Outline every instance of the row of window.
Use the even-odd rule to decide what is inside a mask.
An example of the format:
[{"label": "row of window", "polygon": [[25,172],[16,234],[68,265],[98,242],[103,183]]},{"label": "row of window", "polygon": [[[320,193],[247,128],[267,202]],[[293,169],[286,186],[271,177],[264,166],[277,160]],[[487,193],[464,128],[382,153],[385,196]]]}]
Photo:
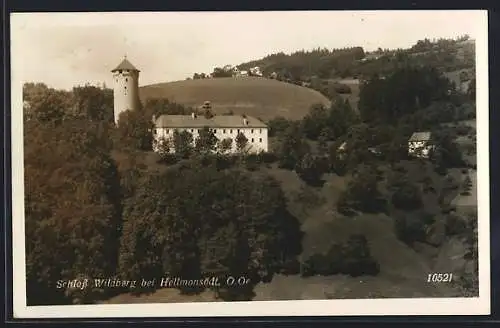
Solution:
[{"label": "row of window", "polygon": [[[255,138],[251,138],[251,141],[252,143],[255,142]],[[259,138],[259,142],[262,143],[262,138]],[[154,130],[154,134],[156,134],[156,130]]]},{"label": "row of window", "polygon": [[[226,129],[223,129],[222,132],[224,134],[226,133]],[[229,129],[229,133],[233,133],[233,130],[231,129]],[[262,134],[262,129],[259,129],[259,133]],[[254,129],[251,129],[251,133],[254,133]],[[237,129],[237,133],[241,132],[240,131],[240,129]]]},{"label": "row of window", "polygon": [[[187,129],[189,132],[194,133],[195,131],[195,129]],[[170,133],[170,129],[165,129],[166,133],[168,134]],[[226,129],[223,129],[222,132],[224,134],[226,134]],[[229,129],[229,133],[233,133],[233,129]],[[214,129],[210,130],[215,133],[216,133],[216,130]],[[262,134],[262,129],[259,129],[259,133]],[[196,133],[197,131],[199,133],[201,129],[196,129]],[[237,133],[240,133],[240,129],[237,129]],[[254,133],[254,129],[251,129],[251,133]],[[172,131],[175,131],[175,129],[172,129]]]}]

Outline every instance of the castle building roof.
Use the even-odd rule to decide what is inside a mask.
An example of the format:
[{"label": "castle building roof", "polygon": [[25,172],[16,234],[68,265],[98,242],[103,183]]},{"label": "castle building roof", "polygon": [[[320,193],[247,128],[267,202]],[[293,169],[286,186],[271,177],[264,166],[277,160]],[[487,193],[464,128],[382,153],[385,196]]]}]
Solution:
[{"label": "castle building roof", "polygon": [[194,117],[190,115],[162,115],[155,119],[155,126],[158,128],[201,128],[205,127],[214,128],[267,128],[267,125],[258,119],[253,117],[248,116],[244,117],[239,115],[217,115],[211,118],[206,118],[203,116],[198,116]]},{"label": "castle building roof", "polygon": [[139,72],[139,70],[129,61],[128,61],[126,57],[125,57],[119,65],[114,69],[110,72],[120,71],[118,70],[124,70],[135,71]]}]

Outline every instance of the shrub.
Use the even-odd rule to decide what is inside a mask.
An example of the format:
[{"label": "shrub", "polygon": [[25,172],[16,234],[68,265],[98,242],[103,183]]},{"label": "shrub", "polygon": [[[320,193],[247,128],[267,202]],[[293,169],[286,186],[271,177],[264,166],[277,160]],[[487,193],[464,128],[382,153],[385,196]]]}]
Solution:
[{"label": "shrub", "polygon": [[294,203],[300,204],[307,208],[313,208],[322,205],[326,200],[317,192],[316,192],[311,188],[304,186],[302,186],[300,190],[293,193],[291,198]]},{"label": "shrub", "polygon": [[424,190],[423,188],[424,193],[435,193],[436,191],[436,189],[432,186],[424,186]]},{"label": "shrub", "polygon": [[418,186],[409,182],[405,182],[397,188],[394,192],[392,196],[392,203],[396,208],[406,210],[412,210],[420,208],[422,205],[422,200],[420,190]]},{"label": "shrub", "polygon": [[258,163],[252,162],[247,162],[246,161],[245,166],[248,171],[256,171],[260,168],[259,167]]},{"label": "shrub", "polygon": [[424,241],[426,238],[426,234],[428,226],[433,223],[434,219],[432,215],[425,213],[414,212],[396,216],[394,223],[395,232],[399,239],[407,244],[411,245],[413,242],[420,241]]},{"label": "shrub", "polygon": [[458,136],[464,136],[468,134],[471,128],[465,125],[459,125],[461,126],[457,126],[455,131]]},{"label": "shrub", "polygon": [[476,112],[474,111],[475,112],[468,113],[466,116],[466,117],[468,120],[475,119],[476,117]]},{"label": "shrub", "polygon": [[352,235],[346,242],[342,243],[333,244],[326,254],[315,254],[308,259],[305,263],[302,275],[305,276],[320,275],[324,276],[338,274],[347,274],[354,277],[364,275],[377,275],[380,270],[379,264],[373,258],[370,252],[368,243],[364,235]]},{"label": "shrub", "polygon": [[386,202],[378,188],[378,183],[375,171],[370,168],[362,167],[354,178],[348,185],[346,190],[342,193],[337,204],[338,211],[344,214],[350,212],[349,208],[360,211],[371,213],[383,212],[386,208]]},{"label": "shrub", "polygon": [[395,165],[394,166],[394,171],[398,172],[403,173],[407,172],[407,170],[403,165],[399,164]]},{"label": "shrub", "polygon": [[263,152],[258,155],[260,157],[260,161],[263,163],[273,163],[277,161],[278,159],[277,155],[275,153],[271,152]]},{"label": "shrub", "polygon": [[244,156],[244,161],[247,166],[254,166],[254,167],[258,166],[261,162],[261,158],[259,155],[255,154],[246,154],[248,155]]},{"label": "shrub", "polygon": [[468,174],[464,180],[463,185],[463,187],[467,190],[469,190],[472,186],[472,181],[469,175]]},{"label": "shrub", "polygon": [[[367,240],[364,235],[352,235],[346,243],[342,256],[344,260],[343,267],[340,273],[348,274],[352,276],[371,275],[376,275],[380,270],[379,265],[371,256]],[[332,256],[332,252],[330,249],[329,255]]]},{"label": "shrub", "polygon": [[291,122],[285,118],[280,116],[273,119],[268,122],[269,132],[269,137],[271,137],[279,135],[283,133],[290,126]]},{"label": "shrub", "polygon": [[346,216],[351,216],[355,214],[355,212],[352,208],[352,204],[349,200],[347,195],[345,192],[340,195],[338,200],[337,203],[337,211],[342,214]]},{"label": "shrub", "polygon": [[324,170],[323,169],[321,160],[316,157],[312,155],[308,152],[300,159],[295,168],[296,173],[298,174],[301,179],[309,185],[314,186],[318,186],[322,183],[321,178],[323,174]]},{"label": "shrub", "polygon": [[459,235],[463,234],[467,229],[467,224],[465,220],[461,217],[457,215],[453,214],[451,214],[446,217],[446,233],[448,236]]},{"label": "shrub", "polygon": [[340,94],[351,94],[352,92],[351,87],[345,84],[343,84],[335,83],[333,87],[335,91],[336,92]]},{"label": "shrub", "polygon": [[285,261],[282,265],[282,267],[280,271],[281,274],[290,275],[295,275],[300,273],[300,263],[296,258],[294,259],[290,259]]},{"label": "shrub", "polygon": [[445,167],[441,165],[436,165],[435,168],[435,172],[440,175],[443,176],[447,174],[447,170],[446,167]]}]

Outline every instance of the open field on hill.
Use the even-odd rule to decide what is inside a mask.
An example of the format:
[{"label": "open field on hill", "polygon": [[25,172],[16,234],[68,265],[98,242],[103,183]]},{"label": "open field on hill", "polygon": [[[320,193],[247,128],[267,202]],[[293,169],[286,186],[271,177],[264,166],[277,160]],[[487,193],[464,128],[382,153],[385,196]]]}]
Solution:
[{"label": "open field on hill", "polygon": [[245,78],[224,78],[189,80],[149,85],[140,88],[140,96],[142,101],[151,98],[167,98],[172,101],[188,106],[197,107],[201,106],[204,101],[211,101],[213,110],[217,114],[221,114],[231,110],[236,114],[244,114],[267,120],[280,116],[290,119],[300,119],[308,113],[311,105],[319,103],[329,105],[329,100],[317,91],[292,84],[264,78],[247,77]]},{"label": "open field on hill", "polygon": [[323,80],[330,85],[340,84],[349,86],[351,92],[349,93],[339,94],[343,99],[347,99],[353,109],[357,110],[358,106],[360,90],[361,86],[361,80],[354,78],[347,78],[343,79],[339,78],[334,78],[330,79]]}]

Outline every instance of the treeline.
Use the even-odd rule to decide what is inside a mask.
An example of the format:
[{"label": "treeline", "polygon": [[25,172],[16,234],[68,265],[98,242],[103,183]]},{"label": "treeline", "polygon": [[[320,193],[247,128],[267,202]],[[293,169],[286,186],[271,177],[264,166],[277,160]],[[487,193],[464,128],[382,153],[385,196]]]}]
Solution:
[{"label": "treeline", "polygon": [[364,51],[362,47],[356,47],[332,50],[319,48],[311,51],[298,51],[290,54],[278,53],[267,56],[261,59],[237,65],[241,69],[247,69],[258,65],[263,70],[264,76],[269,77],[272,73],[276,73],[279,79],[293,82],[298,81],[309,83],[313,78],[326,79],[351,78],[369,79],[373,74],[386,75],[397,69],[408,64],[419,67],[425,66],[437,68],[447,71],[474,67],[474,50],[466,51],[463,59],[456,55],[462,48],[460,42],[468,40],[468,35],[455,39],[440,39],[433,41],[426,39],[418,41],[415,45],[408,49],[378,50],[371,53]]},{"label": "treeline", "polygon": [[466,34],[458,37],[454,39],[450,39],[442,38],[431,40],[427,38],[420,40],[414,45],[408,51],[417,52],[423,52],[430,51],[437,48],[447,49],[452,50],[455,45],[462,42],[470,40],[470,36]]},{"label": "treeline", "polygon": [[307,51],[301,50],[288,55],[280,53],[270,55],[260,60],[244,63],[237,67],[241,69],[247,69],[251,67],[258,66],[262,68],[264,76],[270,76],[273,72],[277,73],[278,78],[283,80],[300,81],[306,81],[313,76],[324,78],[330,78],[339,76],[346,77],[351,76],[350,68],[355,61],[364,58],[365,55],[362,47],[351,47],[353,48],[335,49],[331,50],[318,48],[311,51]]},{"label": "treeline", "polygon": [[90,85],[78,86],[69,91],[53,89],[42,83],[25,83],[23,86],[23,100],[26,105],[24,109],[25,119],[35,118],[41,120],[57,121],[66,116],[71,116],[84,118],[93,121],[98,121],[113,122],[113,90],[108,88],[104,84],[102,87]]},{"label": "treeline", "polygon": [[[212,72],[212,73],[209,74],[205,73],[194,73],[192,79],[195,80],[200,79],[217,78],[234,77],[236,74],[233,67],[229,65],[228,65],[224,67],[215,67]],[[252,70],[248,69],[246,72],[247,76],[263,76],[256,74],[252,73]],[[192,78],[187,78],[188,80]]]}]

